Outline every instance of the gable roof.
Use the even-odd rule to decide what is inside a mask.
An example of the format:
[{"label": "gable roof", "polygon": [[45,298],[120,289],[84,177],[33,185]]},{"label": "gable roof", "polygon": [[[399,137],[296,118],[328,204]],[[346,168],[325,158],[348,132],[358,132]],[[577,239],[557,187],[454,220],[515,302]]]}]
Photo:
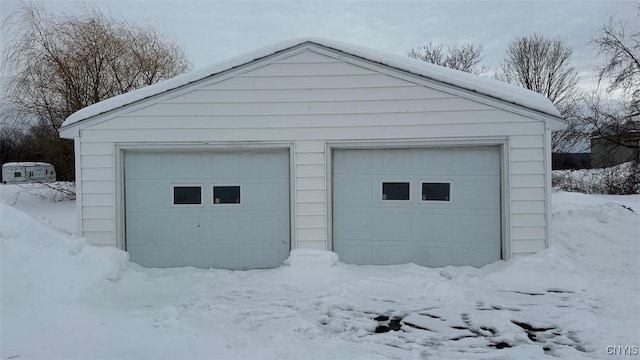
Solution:
[{"label": "gable roof", "polygon": [[258,49],[240,56],[233,57],[219,63],[114,97],[86,107],[70,115],[63,123],[61,129],[88,119],[137,102],[190,84],[252,62],[299,46],[312,45],[350,55],[439,82],[491,97],[509,103],[542,113],[562,121],[558,111],[548,98],[542,95],[515,85],[509,84],[496,80],[448,68],[418,60],[347,43],[321,38],[300,38],[286,41]]}]

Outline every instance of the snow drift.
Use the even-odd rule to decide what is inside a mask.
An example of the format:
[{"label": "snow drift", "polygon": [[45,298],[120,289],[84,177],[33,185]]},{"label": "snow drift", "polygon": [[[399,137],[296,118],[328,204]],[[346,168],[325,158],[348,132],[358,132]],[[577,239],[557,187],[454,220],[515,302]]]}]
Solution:
[{"label": "snow drift", "polygon": [[226,358],[231,359],[405,359],[409,358],[478,359],[610,358],[607,346],[637,346],[640,337],[639,264],[640,197],[600,197],[562,192],[553,194],[553,246],[537,254],[494,263],[479,269],[468,267],[425,268],[412,264],[389,266],[356,266],[339,263],[334,253],[308,250],[293,251],[287,266],[269,270],[237,271],[187,268],[147,269],[128,262],[127,254],[117,249],[88,246],[84,241],[65,234],[5,204],[0,204],[2,249],[2,302],[0,348],[2,358],[37,359],[55,358],[164,359]]}]

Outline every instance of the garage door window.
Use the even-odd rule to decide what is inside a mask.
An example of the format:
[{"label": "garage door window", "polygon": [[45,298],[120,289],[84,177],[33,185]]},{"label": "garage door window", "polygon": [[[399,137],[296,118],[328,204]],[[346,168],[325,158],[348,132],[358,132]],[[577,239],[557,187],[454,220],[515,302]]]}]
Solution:
[{"label": "garage door window", "polygon": [[226,204],[233,204],[237,205],[241,204],[241,185],[217,185],[213,187],[213,202],[215,205]]},{"label": "garage door window", "polygon": [[448,182],[422,182],[422,188],[421,201],[450,202],[451,200],[450,192],[451,188],[451,184]]},{"label": "garage door window", "polygon": [[397,182],[382,182],[382,201],[410,201],[410,182]]},{"label": "garage door window", "polygon": [[173,185],[173,205],[202,205],[202,186]]}]

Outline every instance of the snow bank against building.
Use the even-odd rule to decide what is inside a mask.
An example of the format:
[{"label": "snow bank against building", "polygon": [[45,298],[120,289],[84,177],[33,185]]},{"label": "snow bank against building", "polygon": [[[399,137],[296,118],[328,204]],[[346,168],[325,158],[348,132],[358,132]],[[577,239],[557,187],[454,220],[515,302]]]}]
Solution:
[{"label": "snow bank against building", "polygon": [[289,258],[285,260],[285,264],[294,267],[320,267],[329,268],[337,265],[338,261],[338,255],[332,252],[310,249],[295,249],[291,251]]},{"label": "snow bank against building", "polygon": [[2,301],[3,309],[15,306],[35,306],[39,304],[78,299],[89,289],[99,284],[103,280],[118,281],[128,266],[128,253],[112,248],[100,248],[87,245],[84,240],[68,236],[47,225],[37,221],[30,216],[6,204],[1,204],[0,211],[2,218],[0,230],[2,238]]},{"label": "snow bank against building", "polygon": [[333,253],[321,251],[294,251],[284,266],[267,270],[235,271],[191,268],[147,269],[128,262],[127,253],[115,249],[90,246],[4,203],[0,203],[1,272],[0,357],[4,359],[291,359],[608,359],[622,351],[637,351],[640,337],[640,249],[640,196],[602,196],[557,192],[553,194],[553,245],[537,254],[494,263],[479,269],[470,267],[425,268],[413,264],[386,266],[360,266],[341,264]]}]

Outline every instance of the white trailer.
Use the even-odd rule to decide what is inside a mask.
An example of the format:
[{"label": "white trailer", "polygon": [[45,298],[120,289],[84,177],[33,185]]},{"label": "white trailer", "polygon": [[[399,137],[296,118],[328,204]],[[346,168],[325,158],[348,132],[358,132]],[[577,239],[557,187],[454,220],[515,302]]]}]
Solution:
[{"label": "white trailer", "polygon": [[2,180],[4,184],[25,183],[51,182],[56,181],[55,167],[51,164],[43,162],[10,162],[2,165]]}]

